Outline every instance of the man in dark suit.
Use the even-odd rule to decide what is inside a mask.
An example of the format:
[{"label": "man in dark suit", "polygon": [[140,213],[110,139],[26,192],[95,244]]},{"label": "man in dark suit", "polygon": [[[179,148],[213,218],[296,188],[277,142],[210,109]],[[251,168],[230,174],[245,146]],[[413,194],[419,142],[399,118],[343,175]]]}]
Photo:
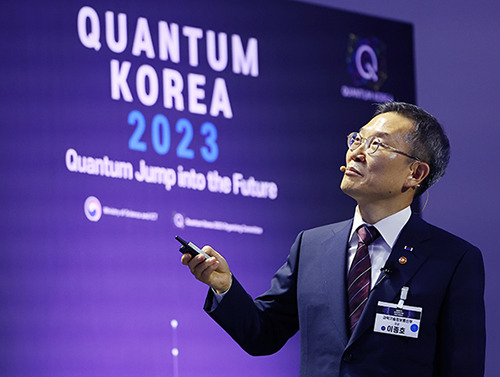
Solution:
[{"label": "man in dark suit", "polygon": [[441,127],[434,117],[416,106],[403,103],[388,103],[379,106],[374,118],[357,132],[350,133],[341,189],[357,201],[354,219],[301,232],[292,247],[286,263],[276,272],[269,291],[253,301],[230,271],[225,259],[208,245],[203,249],[210,257],[183,255],[182,261],[197,278],[211,287],[204,309],[251,355],[263,355],[277,352],[300,328],[301,350],[301,376],[379,377],[383,376],[428,377],[434,376],[467,377],[483,376],[485,347],[484,272],[482,257],[478,249],[460,238],[427,223],[411,212],[410,206],[415,196],[423,193],[444,174],[449,158],[449,143]]}]

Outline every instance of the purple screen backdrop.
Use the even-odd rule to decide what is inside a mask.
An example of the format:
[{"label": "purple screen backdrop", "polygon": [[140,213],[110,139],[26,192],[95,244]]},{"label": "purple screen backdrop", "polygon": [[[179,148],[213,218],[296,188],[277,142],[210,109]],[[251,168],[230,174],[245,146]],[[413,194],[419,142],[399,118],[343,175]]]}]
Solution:
[{"label": "purple screen backdrop", "polygon": [[266,291],[273,272],[283,263],[298,230],[351,217],[354,205],[338,189],[345,152],[345,134],[362,126],[374,112],[374,102],[392,99],[414,102],[413,34],[411,25],[291,2],[271,1],[230,2],[110,1],[17,2],[0,6],[1,87],[0,159],[2,204],[0,273],[1,293],[1,374],[7,376],[298,376],[298,342],[296,336],[276,355],[259,358],[248,357],[201,309],[206,290],[181,264],[174,235],[219,249],[252,296]]}]

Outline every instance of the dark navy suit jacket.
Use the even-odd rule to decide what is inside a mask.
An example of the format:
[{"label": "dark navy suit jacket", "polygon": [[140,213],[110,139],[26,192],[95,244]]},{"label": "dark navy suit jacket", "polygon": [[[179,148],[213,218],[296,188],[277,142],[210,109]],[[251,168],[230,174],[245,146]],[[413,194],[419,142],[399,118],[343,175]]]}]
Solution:
[{"label": "dark navy suit jacket", "polygon": [[[465,241],[425,222],[414,214],[402,231],[389,258],[393,265],[393,271],[376,285],[372,291],[359,323],[352,336],[348,335],[346,308],[346,251],[352,220],[307,230],[299,234],[285,263],[273,277],[270,290],[254,301],[234,277],[231,288],[217,307],[211,312],[213,295],[209,293],[204,308],[233,338],[244,350],[253,355],[264,355],[276,352],[300,329],[301,349],[301,377],[381,377],[386,376],[425,377],[430,376],[470,377],[483,376],[485,347],[484,268],[480,250]],[[376,310],[378,301],[398,303],[402,286],[409,286],[409,294],[405,304],[423,308],[419,335],[417,339],[373,332]],[[407,263],[399,263],[399,257],[406,257]]]}]

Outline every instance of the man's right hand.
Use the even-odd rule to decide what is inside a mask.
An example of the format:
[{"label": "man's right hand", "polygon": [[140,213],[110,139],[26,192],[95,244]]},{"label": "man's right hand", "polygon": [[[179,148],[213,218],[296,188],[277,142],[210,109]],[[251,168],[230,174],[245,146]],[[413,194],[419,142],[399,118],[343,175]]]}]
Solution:
[{"label": "man's right hand", "polygon": [[187,253],[182,256],[181,260],[182,264],[187,265],[190,269],[192,274],[200,281],[208,285],[218,293],[224,293],[231,287],[232,275],[225,259],[217,252],[209,246],[204,246],[202,250],[211,257],[207,259],[201,254],[194,257]]}]

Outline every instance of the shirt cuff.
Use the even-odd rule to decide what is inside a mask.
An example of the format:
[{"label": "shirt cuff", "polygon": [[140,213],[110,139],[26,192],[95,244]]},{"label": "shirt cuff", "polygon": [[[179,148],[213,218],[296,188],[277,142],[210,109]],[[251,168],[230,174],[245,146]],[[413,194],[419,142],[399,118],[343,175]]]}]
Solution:
[{"label": "shirt cuff", "polygon": [[211,310],[214,310],[222,300],[231,288],[232,284],[232,280],[231,278],[230,286],[225,292],[221,293],[217,293],[217,291],[212,288],[211,289],[213,293],[213,304],[211,308]]}]

